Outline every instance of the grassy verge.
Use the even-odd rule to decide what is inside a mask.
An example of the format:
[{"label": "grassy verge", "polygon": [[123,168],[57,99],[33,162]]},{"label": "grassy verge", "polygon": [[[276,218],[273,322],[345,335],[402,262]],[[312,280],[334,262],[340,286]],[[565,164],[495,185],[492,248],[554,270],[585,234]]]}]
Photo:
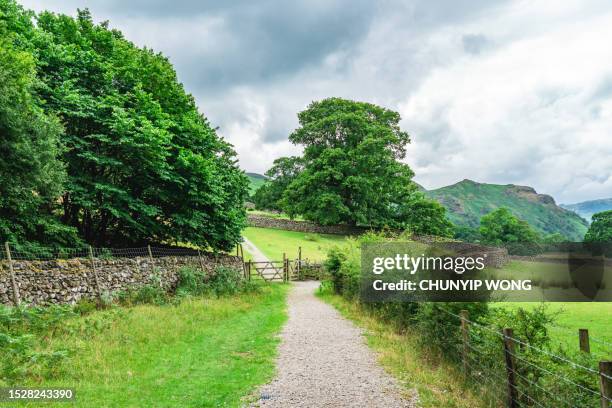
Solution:
[{"label": "grassy verge", "polygon": [[409,392],[416,389],[419,397],[419,406],[426,408],[448,407],[471,408],[484,406],[483,402],[471,391],[466,388],[462,380],[462,374],[450,365],[446,363],[438,356],[429,352],[424,352],[419,343],[417,335],[410,333],[398,333],[392,325],[383,323],[357,304],[324,290],[317,293],[320,298],[335,307],[345,317],[351,320],[366,330],[366,338],[369,346],[378,353],[380,364],[390,373],[399,380],[403,387]]},{"label": "grassy verge", "polygon": [[[219,298],[188,298],[176,305],[158,306],[147,305],[96,312],[69,322],[65,329],[45,340],[49,348],[76,350],[69,360],[64,363],[53,380],[31,378],[22,386],[51,387],[62,386],[75,388],[77,396],[76,406],[186,406],[241,406],[257,386],[271,379],[274,372],[274,361],[278,340],[276,336],[286,319],[285,302],[287,287],[283,285],[267,285],[259,292]],[[100,325],[99,331],[91,329]]]},{"label": "grassy verge", "polygon": [[290,259],[295,259],[298,255],[298,247],[302,246],[302,257],[315,261],[321,261],[325,259],[327,255],[327,251],[333,246],[342,245],[345,241],[345,237],[340,235],[322,234],[315,234],[267,228],[249,227],[243,230],[243,235],[256,245],[266,256],[272,260],[282,260],[282,254],[285,252]]}]

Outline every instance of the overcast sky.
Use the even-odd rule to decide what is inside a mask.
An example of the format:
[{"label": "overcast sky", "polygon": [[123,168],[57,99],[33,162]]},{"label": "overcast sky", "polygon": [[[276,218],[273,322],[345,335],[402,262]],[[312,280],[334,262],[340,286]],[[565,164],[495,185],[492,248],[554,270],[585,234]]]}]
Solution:
[{"label": "overcast sky", "polygon": [[354,0],[265,1],[137,0],[21,0],[26,7],[38,10],[47,9],[74,15],[77,8],[89,7],[96,21],[107,20],[138,45],[151,47],[169,56],[187,90],[194,95],[201,110],[237,149],[243,169],[263,173],[276,157],[300,153],[286,138],[297,125],[296,114],[314,100],[336,96],[372,102],[401,112],[402,126],[413,137],[406,159],[416,173],[415,180],[428,188],[437,188],[467,178],[482,182],[529,185],[566,203],[612,196],[612,3],[608,0],[519,1],[465,0],[368,1]]}]

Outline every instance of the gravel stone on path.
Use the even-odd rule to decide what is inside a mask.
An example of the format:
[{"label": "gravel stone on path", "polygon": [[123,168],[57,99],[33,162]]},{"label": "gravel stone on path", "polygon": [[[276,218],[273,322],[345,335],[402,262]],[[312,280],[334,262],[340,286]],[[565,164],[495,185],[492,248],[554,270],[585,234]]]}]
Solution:
[{"label": "gravel stone on path", "polygon": [[253,406],[266,407],[416,407],[416,397],[402,397],[399,384],[377,364],[375,355],[367,346],[361,330],[342,317],[337,310],[315,297],[314,293],[320,282],[295,282],[288,297],[289,319],[281,334],[282,339],[277,360],[277,377],[270,383],[262,387],[259,392],[260,399]]}]

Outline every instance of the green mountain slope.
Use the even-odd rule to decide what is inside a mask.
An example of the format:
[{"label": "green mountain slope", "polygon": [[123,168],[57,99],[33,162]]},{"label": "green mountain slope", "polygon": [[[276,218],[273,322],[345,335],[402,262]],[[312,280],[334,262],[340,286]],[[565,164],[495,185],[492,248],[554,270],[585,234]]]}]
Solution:
[{"label": "green mountain slope", "polygon": [[560,204],[561,207],[575,212],[582,217],[586,219],[590,222],[593,214],[604,211],[608,210],[612,210],[612,198],[605,199],[593,200],[572,204]]},{"label": "green mountain slope", "polygon": [[554,200],[550,195],[539,194],[531,187],[511,185],[502,185],[479,183],[469,180],[464,180],[458,183],[435,190],[426,191],[427,195],[438,201],[447,208],[449,219],[457,225],[477,227],[482,216],[500,207],[505,207],[509,209],[518,217],[526,221],[538,231],[545,234],[560,233],[572,240],[582,240],[588,228],[588,223],[583,219],[573,212],[562,208],[556,205]]},{"label": "green mountain slope", "polygon": [[249,189],[250,187],[250,194],[254,194],[265,182],[267,179],[267,177],[263,175],[256,173],[246,172],[247,177],[248,176],[250,184]]}]

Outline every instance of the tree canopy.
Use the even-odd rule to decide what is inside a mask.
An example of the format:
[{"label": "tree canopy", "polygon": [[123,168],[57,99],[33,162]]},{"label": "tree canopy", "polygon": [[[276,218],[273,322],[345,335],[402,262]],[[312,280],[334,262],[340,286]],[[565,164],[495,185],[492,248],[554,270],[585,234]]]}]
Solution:
[{"label": "tree canopy", "polygon": [[303,157],[278,159],[268,174],[272,181],[262,195],[268,194],[274,204],[292,216],[301,215],[306,219],[322,224],[336,224],[363,225],[377,227],[407,228],[416,233],[443,235],[450,235],[453,227],[445,217],[445,209],[437,203],[427,200],[412,181],[413,173],[409,166],[399,161],[405,158],[409,135],[399,128],[400,117],[398,113],[369,103],[359,102],[338,98],[330,98],[313,103],[298,115],[300,127],[288,137],[292,143],[303,146]]},{"label": "tree canopy", "polygon": [[514,215],[506,208],[502,207],[495,210],[486,215],[481,218],[479,231],[482,241],[489,244],[497,245],[501,245],[509,243],[535,243],[539,241],[539,235],[530,226],[527,222],[518,218]]},{"label": "tree canopy", "polygon": [[[239,241],[245,218],[243,202],[247,194],[248,179],[238,167],[234,148],[218,136],[205,117],[199,113],[193,97],[185,92],[170,62],[164,56],[149,49],[141,49],[125,39],[119,31],[109,29],[107,23],[95,24],[88,10],[79,11],[76,18],[44,11],[36,17],[22,9],[12,0],[0,0],[1,17],[10,36],[7,41],[30,65],[25,69],[37,86],[28,86],[30,95],[27,104],[45,126],[37,125],[38,131],[53,134],[49,139],[58,140],[62,147],[50,148],[43,154],[56,157],[57,164],[47,166],[58,174],[45,173],[55,180],[47,196],[36,195],[49,206],[60,203],[57,215],[65,226],[74,227],[82,238],[95,245],[130,245],[148,242],[187,242],[227,250]],[[22,173],[27,167],[14,164],[8,175]],[[14,133],[16,140],[25,141],[25,137]],[[14,206],[2,203],[3,211]],[[7,238],[10,232],[1,232]]]},{"label": "tree canopy", "polygon": [[589,229],[586,234],[584,240],[586,242],[612,244],[612,210],[610,210],[597,213],[592,216],[592,222]]}]

